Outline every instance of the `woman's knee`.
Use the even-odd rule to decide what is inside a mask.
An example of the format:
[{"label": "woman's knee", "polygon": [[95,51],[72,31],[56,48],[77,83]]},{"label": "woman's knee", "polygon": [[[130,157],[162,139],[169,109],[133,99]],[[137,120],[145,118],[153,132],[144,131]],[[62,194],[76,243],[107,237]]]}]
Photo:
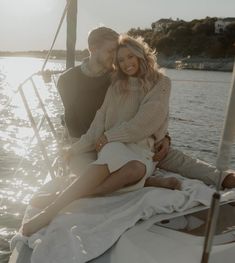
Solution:
[{"label": "woman's knee", "polygon": [[146,172],[146,168],[144,164],[139,161],[133,160],[135,161],[132,161],[128,162],[126,166],[127,170],[128,176],[129,179],[136,182],[142,179],[144,176]]}]

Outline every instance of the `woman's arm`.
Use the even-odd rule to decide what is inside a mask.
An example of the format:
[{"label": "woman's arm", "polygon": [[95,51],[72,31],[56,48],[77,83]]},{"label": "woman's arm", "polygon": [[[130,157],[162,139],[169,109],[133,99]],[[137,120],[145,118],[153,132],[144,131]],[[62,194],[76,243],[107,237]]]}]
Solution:
[{"label": "woman's arm", "polygon": [[138,111],[134,117],[130,120],[122,123],[118,126],[112,128],[104,133],[106,136],[109,142],[113,141],[128,142],[135,142],[143,139],[156,133],[161,126],[168,120],[169,108],[169,99],[170,95],[171,83],[169,78],[164,76],[146,95],[142,101]]}]

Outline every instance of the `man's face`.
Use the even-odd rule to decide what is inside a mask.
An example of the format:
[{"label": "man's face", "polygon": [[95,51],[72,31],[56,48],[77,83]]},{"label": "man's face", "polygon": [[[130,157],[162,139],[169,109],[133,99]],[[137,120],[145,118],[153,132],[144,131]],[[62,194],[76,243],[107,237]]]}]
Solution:
[{"label": "man's face", "polygon": [[106,40],[98,49],[97,47],[95,54],[96,52],[96,59],[97,63],[105,69],[110,70],[108,69],[112,69],[112,67],[116,50],[117,48],[117,41],[110,41]]}]

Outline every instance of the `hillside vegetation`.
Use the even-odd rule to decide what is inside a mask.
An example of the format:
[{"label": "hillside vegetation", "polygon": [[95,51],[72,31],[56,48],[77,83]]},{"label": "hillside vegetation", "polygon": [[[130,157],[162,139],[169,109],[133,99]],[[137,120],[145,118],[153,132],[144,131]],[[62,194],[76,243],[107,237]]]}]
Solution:
[{"label": "hillside vegetation", "polygon": [[234,22],[227,26],[225,31],[219,34],[215,34],[215,22],[218,18],[212,18],[208,17],[204,19],[196,19],[189,22],[181,20],[174,21],[169,25],[165,27],[159,32],[154,32],[153,28],[142,29],[138,28],[131,28],[127,33],[133,36],[141,35],[152,48],[156,49],[159,54],[162,54],[168,57],[177,56],[197,56],[211,58],[227,58],[235,56],[235,22]]}]

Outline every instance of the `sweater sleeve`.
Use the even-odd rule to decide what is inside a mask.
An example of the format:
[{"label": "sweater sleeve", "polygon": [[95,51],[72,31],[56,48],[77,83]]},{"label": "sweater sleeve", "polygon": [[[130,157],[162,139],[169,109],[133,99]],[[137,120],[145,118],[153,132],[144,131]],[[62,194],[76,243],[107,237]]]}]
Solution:
[{"label": "sweater sleeve", "polygon": [[141,103],[138,111],[134,117],[131,120],[123,122],[118,126],[116,126],[105,132],[105,134],[109,142],[115,141],[126,142],[136,142],[154,134],[168,119],[169,109],[169,101],[171,85],[170,78],[163,76],[159,81],[146,95],[143,99]]},{"label": "sweater sleeve", "polygon": [[68,129],[69,133],[72,137],[76,137],[75,126],[76,128],[76,116],[74,113],[73,102],[74,94],[73,90],[74,86],[73,78],[73,70],[70,69],[61,75],[58,80],[57,87],[58,90],[64,106],[64,114],[66,125]]},{"label": "sweater sleeve", "polygon": [[108,104],[109,104],[112,91],[111,92],[112,87],[110,86],[107,91],[104,101],[101,107],[97,112],[94,119],[91,124],[87,132],[83,135],[81,137],[77,142],[72,145],[72,152],[76,154],[83,152],[85,152],[95,150],[95,144],[98,139],[104,132],[105,122],[105,118]]}]

